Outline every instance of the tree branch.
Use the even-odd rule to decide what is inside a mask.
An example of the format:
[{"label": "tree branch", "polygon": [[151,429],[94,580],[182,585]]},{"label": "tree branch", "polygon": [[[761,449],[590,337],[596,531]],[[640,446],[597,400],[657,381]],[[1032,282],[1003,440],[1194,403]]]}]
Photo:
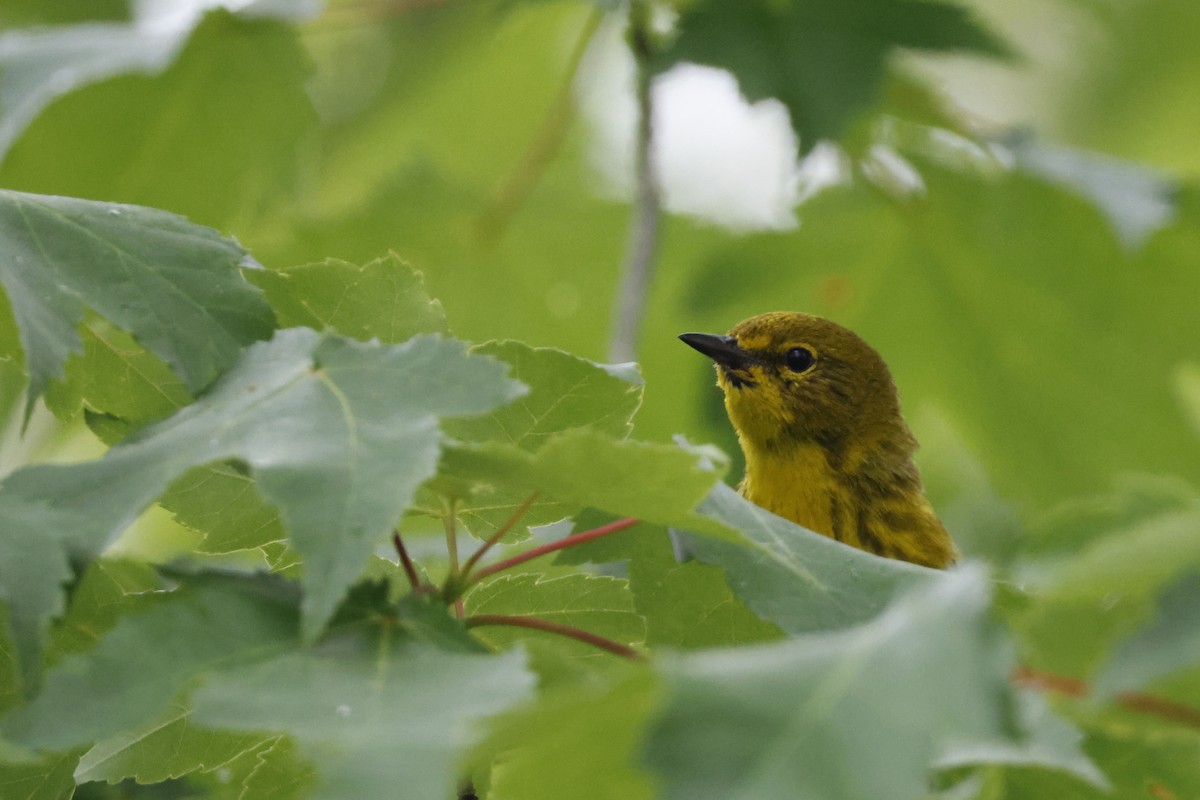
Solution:
[{"label": "tree branch", "polygon": [[636,95],[638,112],[635,145],[635,194],[631,208],[630,230],[614,312],[614,320],[609,351],[610,361],[618,362],[635,360],[656,256],[661,200],[654,159],[652,83],[649,5],[645,0],[634,0],[630,7],[629,40],[636,64]]}]

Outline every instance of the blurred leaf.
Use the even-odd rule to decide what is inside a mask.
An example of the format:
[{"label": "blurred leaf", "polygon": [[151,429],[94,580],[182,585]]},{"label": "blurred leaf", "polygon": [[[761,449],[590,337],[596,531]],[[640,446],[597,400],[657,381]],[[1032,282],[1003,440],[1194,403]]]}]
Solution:
[{"label": "blurred leaf", "polygon": [[804,153],[822,139],[837,139],[855,118],[880,100],[889,57],[897,48],[970,52],[988,56],[1007,56],[1008,49],[975,21],[965,7],[927,0],[870,0],[854,3],[840,3],[835,0],[794,0],[785,3],[762,0],[732,4],[716,0],[697,0],[683,7],[674,39],[656,59],[655,70],[662,72],[683,61],[723,68],[733,73],[748,101],[774,97],[786,105]]},{"label": "blurred leaf", "polygon": [[[480,584],[464,597],[467,614],[530,615],[556,623],[571,626],[628,645],[644,643],[646,639],[646,623],[636,611],[627,581],[613,577],[576,574],[557,577],[527,573],[499,577]],[[481,627],[475,632],[488,641],[503,645],[538,633],[503,627]]]},{"label": "blurred leaf", "polygon": [[942,752],[936,762],[937,768],[946,769],[974,764],[981,765],[1033,768],[1057,771],[1090,784],[1098,789],[1106,791],[1112,788],[1108,780],[1081,748],[1084,736],[1078,729],[1053,713],[1042,696],[1032,691],[1024,691],[1016,695],[1021,738],[1013,740],[976,741],[951,746]]},{"label": "blurred leaf", "polygon": [[721,566],[733,591],[756,613],[790,633],[839,628],[866,621],[885,609],[895,598],[914,587],[939,582],[945,574],[900,561],[878,557],[810,531],[774,515],[744,499],[727,486],[717,484],[698,512],[743,534],[741,543],[681,533],[687,552],[705,563]]},{"label": "blurred leaf", "polygon": [[876,620],[844,631],[805,635],[777,643],[683,655],[664,664],[669,699],[650,735],[645,762],[664,780],[663,797],[694,800],[797,796],[843,800],[923,797],[929,765],[941,747],[949,743],[1002,733],[1001,697],[1006,686],[1004,659],[997,653],[995,633],[986,622],[987,602],[986,577],[980,570],[964,569],[906,595]]},{"label": "blurred leaf", "polygon": [[[1033,604],[1017,623],[1031,666],[1071,676],[1087,677],[1100,663],[1118,638],[1129,636],[1151,613],[1153,598],[1166,586],[1200,566],[1200,507],[1186,510],[1162,512],[1133,524],[1119,535],[1110,535],[1073,554],[1070,559],[1041,576]],[[1123,670],[1145,668],[1128,663],[1109,679],[1120,681]],[[1157,637],[1161,632],[1148,632],[1142,635]]]},{"label": "blurred leaf", "polygon": [[1142,688],[1154,680],[1183,669],[1200,668],[1200,575],[1194,572],[1184,576],[1164,589],[1159,595],[1157,614],[1152,624],[1137,631],[1119,645],[1095,682],[1094,693],[1103,697],[1125,690]]},{"label": "blurred leaf", "polygon": [[[1132,800],[1139,798],[1153,798],[1157,800],[1178,800],[1200,796],[1200,772],[1195,766],[1200,760],[1200,738],[1194,734],[1145,736],[1126,729],[1118,729],[1094,733],[1088,738],[1087,747],[1088,754],[1103,767],[1113,784],[1113,797]],[[1030,792],[1029,797],[1039,796]]]},{"label": "blurred leaf", "polygon": [[41,624],[59,608],[58,586],[66,578],[63,543],[92,554],[123,529],[179,475],[195,466],[236,457],[252,466],[263,494],[280,509],[292,544],[304,560],[304,632],[310,640],[322,627],[346,589],[362,573],[372,546],[386,535],[408,505],[418,485],[435,470],[439,444],[438,416],[482,412],[519,396],[521,386],[503,378],[504,367],[493,360],[466,355],[462,343],[428,336],[393,347],[362,343],[298,328],[279,332],[272,341],[249,347],[240,363],[199,400],[168,419],[148,427],[95,462],[27,467],[8,476],[0,493],[0,519],[4,519],[9,559],[0,557],[0,587],[8,603],[19,648],[34,665]]},{"label": "blurred leaf", "polygon": [[150,566],[135,561],[104,558],[93,561],[72,588],[69,605],[63,617],[51,631],[51,646],[47,653],[47,661],[55,662],[65,655],[83,652],[89,649],[124,616],[133,612],[145,610],[169,597],[164,591],[163,581]]},{"label": "blurred leaf", "polygon": [[281,327],[306,326],[318,330],[331,329],[347,336],[362,340],[377,338],[386,343],[397,343],[422,333],[447,333],[448,329],[441,303],[429,298],[425,291],[421,273],[391,254],[360,266],[333,259],[322,262],[274,270],[247,270],[243,275],[253,284],[262,289],[275,311]]},{"label": "blurred leaf", "polygon": [[263,735],[222,733],[195,726],[192,722],[190,709],[176,704],[132,731],[116,734],[100,741],[83,755],[74,774],[78,782],[103,781],[114,783],[131,778],[142,784],[158,783],[197,771],[211,771],[262,745]]},{"label": "blurred leaf", "polygon": [[61,800],[71,797],[76,785],[73,774],[79,759],[79,752],[67,752],[47,755],[34,762],[24,763],[0,763],[0,796],[13,800]]},{"label": "blurred leaf", "polygon": [[266,337],[273,326],[269,309],[258,292],[241,280],[234,267],[247,256],[238,244],[165,211],[0,190],[0,276],[19,328],[30,382],[26,413],[50,381],[60,376],[68,356],[81,350],[77,328],[86,306],[131,333],[152,352],[167,362],[193,392],[203,388],[234,362],[243,346]]},{"label": "blurred leaf", "polygon": [[[0,168],[0,184],[34,192],[118,201],[168,209],[219,229],[244,229],[270,204],[295,190],[301,149],[317,122],[303,85],[309,71],[294,32],[287,24],[255,16],[248,7],[243,18],[221,8],[202,16],[205,4],[143,3],[148,18],[129,25],[91,25],[6,34],[31,63],[3,76],[27,89],[55,95],[74,89],[36,116],[15,120],[26,130],[19,139],[0,140],[8,154]],[[303,14],[308,3],[292,3]],[[118,74],[132,71],[162,74]]]},{"label": "blurred leaf", "polygon": [[637,749],[656,698],[655,682],[645,670],[582,683],[543,694],[531,708],[507,715],[494,722],[485,748],[499,750],[501,757],[493,772],[488,796],[497,800],[559,800],[568,796],[574,800],[649,800],[657,796],[651,776],[635,765]]},{"label": "blurred leaf", "polygon": [[314,764],[320,780],[311,796],[317,798],[394,798],[399,785],[407,796],[432,798],[449,796],[455,782],[455,759],[476,740],[478,721],[529,698],[534,681],[518,651],[496,656],[450,654],[416,649],[340,658],[287,654],[239,671],[215,676],[194,694],[195,719],[206,725],[237,730],[271,730],[286,733],[297,743],[300,753]]},{"label": "blurred leaf", "polygon": [[1143,167],[1083,151],[1053,146],[1024,137],[1010,137],[1003,142],[1015,158],[1017,167],[1077,192],[1094,203],[1109,219],[1125,246],[1134,249],[1140,247],[1151,234],[1170,223],[1174,213],[1173,195],[1176,188],[1171,182]]},{"label": "blurred leaf", "polygon": [[168,705],[190,681],[219,665],[225,665],[299,641],[294,598],[273,596],[259,582],[231,577],[207,576],[194,578],[191,586],[158,607],[126,616],[88,652],[69,656],[48,672],[42,692],[26,706],[17,709],[0,723],[6,736],[35,748],[61,750],[125,731],[167,711]]}]

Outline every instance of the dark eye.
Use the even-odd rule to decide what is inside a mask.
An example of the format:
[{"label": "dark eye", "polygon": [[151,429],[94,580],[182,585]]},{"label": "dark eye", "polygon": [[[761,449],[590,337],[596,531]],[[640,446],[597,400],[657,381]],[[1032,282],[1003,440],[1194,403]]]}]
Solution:
[{"label": "dark eye", "polygon": [[811,368],[815,361],[815,357],[811,351],[803,347],[797,347],[789,350],[786,355],[786,364],[789,369],[795,372],[804,372]]}]

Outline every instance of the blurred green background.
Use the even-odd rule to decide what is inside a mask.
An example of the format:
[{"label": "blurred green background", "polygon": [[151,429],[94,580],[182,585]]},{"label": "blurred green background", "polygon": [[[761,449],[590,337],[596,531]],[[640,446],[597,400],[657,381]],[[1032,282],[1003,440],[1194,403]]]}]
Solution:
[{"label": "blurred green background", "polygon": [[[1200,157],[1199,6],[1189,0],[979,0],[969,5],[1015,52],[1007,61],[899,54],[888,61],[896,86],[918,87],[915,100],[887,93],[846,137],[845,148],[761,164],[779,139],[731,132],[714,83],[694,85],[685,98],[669,73],[658,82],[660,160],[668,205],[639,353],[647,388],[635,435],[660,441],[680,433],[736,451],[708,364],[674,338],[682,331],[722,331],[752,313],[788,308],[827,315],[857,330],[886,356],[923,449],[920,455],[932,498],[966,551],[995,556],[1069,498],[1111,494],[1137,475],[1161,476],[1170,494],[1192,495],[1200,467]],[[590,3],[504,0],[352,0],[310,8],[304,3],[228,3],[235,11],[117,0],[5,0],[0,18],[0,187],[162,207],[238,238],[268,269],[334,257],[361,263],[393,251],[425,272],[431,294],[442,299],[455,334],[472,341],[512,338],[606,360],[614,296],[628,235],[632,73],[619,14]],[[686,180],[720,171],[757,181],[724,199],[706,179]],[[737,204],[773,196],[771,214],[740,213]],[[746,114],[787,119],[769,102]],[[4,395],[17,391],[10,365]]]}]

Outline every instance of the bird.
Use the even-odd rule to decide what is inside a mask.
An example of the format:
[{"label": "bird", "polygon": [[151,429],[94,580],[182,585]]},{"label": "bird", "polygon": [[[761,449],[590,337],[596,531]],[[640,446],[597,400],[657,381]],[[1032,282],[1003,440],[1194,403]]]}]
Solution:
[{"label": "bird", "polygon": [[874,554],[936,568],[946,568],[955,561],[958,551],[926,496],[913,456],[918,444],[902,414],[897,389],[883,358],[856,333],[828,319],[805,313],[781,311],[756,315],[736,324],[727,334],[683,333],[678,338],[714,361],[718,384],[724,394],[725,407],[745,457],[746,471],[737,491],[750,502],[813,531]]}]

